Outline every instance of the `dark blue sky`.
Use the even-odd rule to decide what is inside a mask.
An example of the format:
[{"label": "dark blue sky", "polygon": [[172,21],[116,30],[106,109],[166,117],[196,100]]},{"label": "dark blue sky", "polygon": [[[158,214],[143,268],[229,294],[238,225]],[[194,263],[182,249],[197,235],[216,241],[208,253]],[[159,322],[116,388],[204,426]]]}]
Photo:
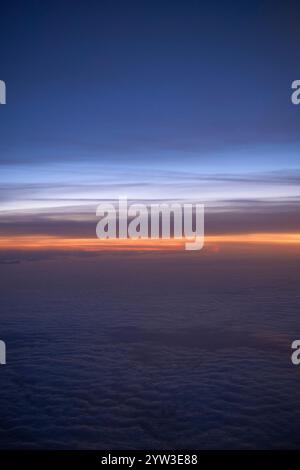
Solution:
[{"label": "dark blue sky", "polygon": [[[158,1],[90,1],[11,1],[1,5],[0,47],[1,51],[1,79],[6,80],[8,105],[0,107],[0,160],[4,201],[9,201],[20,189],[22,200],[52,197],[46,188],[42,195],[35,186],[42,183],[50,185],[57,196],[63,197],[63,185],[74,184],[71,194],[66,188],[65,197],[80,197],[79,180],[85,185],[85,197],[118,196],[114,186],[97,193],[95,185],[143,185],[143,191],[133,190],[129,197],[167,196],[169,187],[182,180],[182,175],[232,174],[236,175],[299,171],[300,108],[292,105],[290,99],[292,81],[300,77],[299,53],[300,31],[298,19],[300,10],[299,2],[293,1]],[[201,190],[202,197],[249,197],[250,189],[239,184],[239,188],[216,188],[209,184]],[[277,196],[296,194],[289,181],[288,190],[277,192]],[[257,196],[270,195],[264,186],[258,190]],[[149,184],[159,178],[160,184],[148,191]],[[168,194],[174,197],[175,189]],[[32,195],[28,185],[35,190]],[[184,188],[178,194],[183,197]]]}]

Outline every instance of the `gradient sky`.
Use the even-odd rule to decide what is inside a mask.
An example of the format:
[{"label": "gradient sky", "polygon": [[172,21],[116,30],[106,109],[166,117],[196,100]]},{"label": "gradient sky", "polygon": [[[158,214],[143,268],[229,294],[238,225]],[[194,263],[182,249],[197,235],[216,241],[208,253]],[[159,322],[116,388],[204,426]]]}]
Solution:
[{"label": "gradient sky", "polygon": [[[96,1],[11,1],[1,5],[0,51],[1,78],[7,85],[7,105],[0,107],[0,188],[2,231],[14,231],[15,225],[48,224],[47,232],[53,220],[83,220],[85,211],[93,213],[95,205],[100,198],[116,199],[119,195],[134,199],[195,199],[208,204],[211,210],[221,211],[226,207],[241,213],[240,222],[235,221],[234,230],[244,227],[246,218],[253,229],[265,231],[269,223],[272,230],[299,230],[294,218],[299,213],[300,151],[300,108],[291,104],[291,82],[300,78],[299,55],[299,2],[293,1],[175,1]],[[224,225],[229,230],[224,218],[214,226]],[[290,214],[282,221],[282,212]]]}]

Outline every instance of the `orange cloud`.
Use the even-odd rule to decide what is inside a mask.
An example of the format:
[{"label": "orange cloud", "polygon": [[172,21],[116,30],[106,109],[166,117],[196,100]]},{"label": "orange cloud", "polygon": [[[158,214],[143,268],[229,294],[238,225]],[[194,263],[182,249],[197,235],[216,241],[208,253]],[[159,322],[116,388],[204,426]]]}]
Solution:
[{"label": "orange cloud", "polygon": [[[137,240],[127,239],[114,239],[102,240],[95,238],[77,238],[57,236],[39,235],[12,235],[10,236],[0,236],[0,250],[77,250],[88,251],[111,250],[147,250],[151,251],[164,250],[184,250],[184,245],[187,239],[141,239]],[[204,247],[209,247],[212,251],[217,252],[222,247],[239,245],[260,246],[270,245],[293,246],[300,246],[300,233],[252,233],[248,234],[206,235]]]}]

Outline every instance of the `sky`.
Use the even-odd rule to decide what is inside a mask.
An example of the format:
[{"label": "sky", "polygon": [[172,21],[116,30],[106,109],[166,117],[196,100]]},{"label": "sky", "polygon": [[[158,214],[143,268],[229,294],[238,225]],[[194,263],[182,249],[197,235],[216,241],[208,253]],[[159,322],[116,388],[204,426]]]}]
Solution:
[{"label": "sky", "polygon": [[300,148],[300,108],[291,104],[291,83],[300,76],[298,56],[300,33],[298,22],[299,4],[295,1],[261,1],[136,1],[42,2],[29,0],[7,2],[1,6],[0,51],[0,79],[5,80],[7,88],[7,105],[0,107],[0,218],[2,234],[74,232],[74,224],[81,223],[78,233],[94,235],[94,209],[101,199],[116,199],[121,196],[134,200],[192,199],[205,203],[209,211],[208,227],[211,232],[268,231],[300,232],[299,216]]},{"label": "sky", "polygon": [[[291,362],[291,344],[299,335],[300,172],[300,107],[291,103],[291,83],[300,78],[299,46],[300,42],[300,0],[0,0],[0,80],[6,81],[7,105],[0,105],[0,218],[1,338],[7,345],[7,366],[1,368],[0,407],[0,449],[162,449],[300,449],[299,371]],[[116,201],[120,195],[132,201],[189,201],[206,204],[204,250],[185,251],[185,239],[98,240],[96,208],[103,200]]]}]

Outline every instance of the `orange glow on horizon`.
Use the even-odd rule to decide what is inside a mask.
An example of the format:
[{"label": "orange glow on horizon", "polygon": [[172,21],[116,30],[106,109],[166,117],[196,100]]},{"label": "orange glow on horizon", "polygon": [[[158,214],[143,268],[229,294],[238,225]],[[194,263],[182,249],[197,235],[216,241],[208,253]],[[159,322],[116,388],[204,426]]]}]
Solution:
[{"label": "orange glow on horizon", "polygon": [[[12,235],[10,236],[0,236],[0,250],[77,250],[82,251],[117,250],[121,251],[126,250],[146,250],[150,251],[169,250],[180,250],[184,249],[184,244],[192,239],[140,239],[136,240],[130,239],[112,239],[102,240],[95,238],[78,238],[44,235]],[[205,236],[204,246],[213,249],[216,253],[222,245],[226,246],[235,245],[265,245],[300,246],[300,233],[255,233],[251,234],[237,234],[209,235]]]}]

